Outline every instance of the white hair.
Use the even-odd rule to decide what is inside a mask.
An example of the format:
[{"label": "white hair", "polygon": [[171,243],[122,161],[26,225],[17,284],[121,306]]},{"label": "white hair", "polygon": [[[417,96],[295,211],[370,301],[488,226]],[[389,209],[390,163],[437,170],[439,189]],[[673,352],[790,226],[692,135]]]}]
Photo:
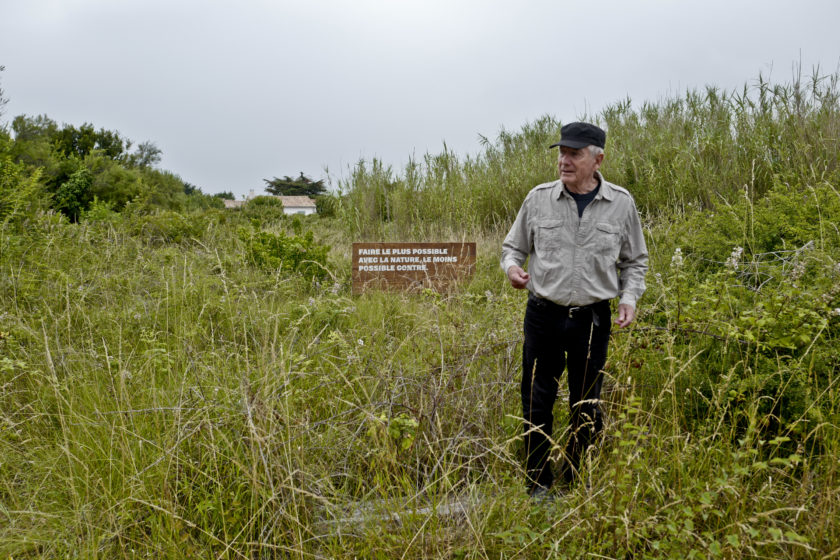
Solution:
[{"label": "white hair", "polygon": [[[604,149],[595,145],[591,144],[586,146],[593,158],[597,157],[600,154],[605,154]],[[562,152],[558,151],[558,158],[562,156]]]}]

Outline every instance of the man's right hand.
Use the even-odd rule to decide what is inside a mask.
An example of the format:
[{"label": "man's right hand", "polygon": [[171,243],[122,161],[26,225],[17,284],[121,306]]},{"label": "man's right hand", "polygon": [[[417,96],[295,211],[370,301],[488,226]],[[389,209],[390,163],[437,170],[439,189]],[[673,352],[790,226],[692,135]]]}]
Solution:
[{"label": "man's right hand", "polygon": [[531,276],[520,267],[512,264],[507,271],[507,275],[512,286],[517,289],[525,289]]}]

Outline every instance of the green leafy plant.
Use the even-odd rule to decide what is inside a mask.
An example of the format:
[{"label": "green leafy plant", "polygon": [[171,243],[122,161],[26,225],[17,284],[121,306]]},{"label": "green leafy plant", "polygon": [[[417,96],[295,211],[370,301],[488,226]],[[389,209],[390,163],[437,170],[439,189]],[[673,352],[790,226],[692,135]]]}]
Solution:
[{"label": "green leafy plant", "polygon": [[56,208],[68,217],[71,221],[76,222],[88,206],[93,197],[91,191],[92,177],[90,171],[81,165],[69,178],[66,182],[62,183],[54,195],[54,204]]},{"label": "green leafy plant", "polygon": [[325,278],[328,274],[326,263],[329,247],[317,243],[312,232],[308,231],[300,236],[295,235],[289,236],[282,232],[274,233],[263,231],[254,232],[240,231],[240,235],[246,246],[246,257],[249,262],[255,265],[266,269],[301,274],[305,279],[316,280]]}]

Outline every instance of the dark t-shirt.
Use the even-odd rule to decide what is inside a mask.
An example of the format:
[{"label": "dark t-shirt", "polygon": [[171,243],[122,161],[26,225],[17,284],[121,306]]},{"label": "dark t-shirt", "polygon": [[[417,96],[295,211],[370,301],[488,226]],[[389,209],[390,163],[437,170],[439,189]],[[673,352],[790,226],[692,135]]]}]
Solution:
[{"label": "dark t-shirt", "polygon": [[582,217],[583,212],[586,207],[595,197],[599,191],[601,185],[599,181],[597,186],[591,191],[587,193],[583,194],[577,194],[572,192],[567,189],[567,192],[572,196],[575,201],[577,205],[578,210],[579,218]]}]

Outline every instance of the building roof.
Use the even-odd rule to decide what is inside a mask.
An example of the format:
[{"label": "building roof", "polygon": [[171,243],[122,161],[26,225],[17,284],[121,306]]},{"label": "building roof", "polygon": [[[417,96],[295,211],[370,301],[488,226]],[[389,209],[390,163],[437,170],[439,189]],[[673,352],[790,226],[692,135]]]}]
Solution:
[{"label": "building roof", "polygon": [[314,200],[307,196],[275,196],[280,199],[284,207],[310,207],[314,208],[316,204]]},{"label": "building roof", "polygon": [[[311,198],[307,196],[284,196],[262,195],[265,196],[271,196],[280,200],[284,208],[309,208],[316,209],[316,202]],[[229,200],[225,199],[224,202],[226,208],[237,208],[242,206],[253,197],[253,195],[244,200]]]}]

